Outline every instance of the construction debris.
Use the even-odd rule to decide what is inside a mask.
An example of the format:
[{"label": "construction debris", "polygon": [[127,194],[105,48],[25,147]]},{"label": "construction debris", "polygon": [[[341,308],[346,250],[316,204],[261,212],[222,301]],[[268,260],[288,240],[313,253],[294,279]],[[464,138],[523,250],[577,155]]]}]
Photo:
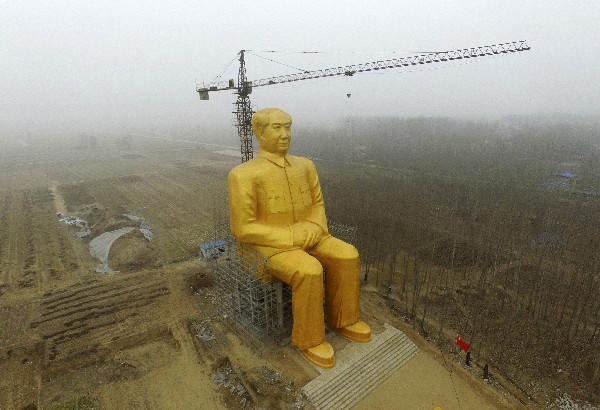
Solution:
[{"label": "construction debris", "polygon": [[237,402],[238,400],[237,406],[243,408],[252,405],[252,399],[244,384],[236,372],[231,365],[229,358],[226,357],[221,360],[221,364],[211,376],[211,380],[222,389],[228,390],[231,395],[238,397]]},{"label": "construction debris", "polygon": [[69,216],[62,213],[57,213],[60,222],[64,223],[65,225],[81,227],[86,228],[87,226],[87,222],[83,220],[78,217],[73,216]]},{"label": "construction debris", "polygon": [[204,342],[208,342],[215,339],[212,329],[209,323],[204,321],[194,321],[191,325],[193,331],[195,336],[200,340]]},{"label": "construction debris", "polygon": [[147,223],[143,217],[141,217],[131,214],[124,214],[122,215],[126,217],[132,221],[140,224],[140,228],[139,229],[142,233],[144,236],[146,240],[151,241],[154,239],[154,235],[152,229],[152,227]]},{"label": "construction debris", "polygon": [[221,255],[226,253],[228,248],[228,243],[224,240],[217,240],[215,241],[201,244],[199,246],[203,259],[207,261],[213,260]]}]

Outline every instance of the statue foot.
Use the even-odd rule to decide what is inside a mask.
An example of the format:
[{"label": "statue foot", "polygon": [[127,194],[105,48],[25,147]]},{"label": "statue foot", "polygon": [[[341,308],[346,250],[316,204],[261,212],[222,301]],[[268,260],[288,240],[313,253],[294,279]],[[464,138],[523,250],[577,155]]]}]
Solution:
[{"label": "statue foot", "polygon": [[341,328],[336,328],[335,331],[343,337],[352,341],[364,343],[371,341],[371,329],[366,323],[362,321],[358,321],[357,323]]},{"label": "statue foot", "polygon": [[327,369],[331,368],[335,366],[335,360],[334,351],[331,345],[326,341],[316,346],[300,351],[306,360],[319,367]]}]

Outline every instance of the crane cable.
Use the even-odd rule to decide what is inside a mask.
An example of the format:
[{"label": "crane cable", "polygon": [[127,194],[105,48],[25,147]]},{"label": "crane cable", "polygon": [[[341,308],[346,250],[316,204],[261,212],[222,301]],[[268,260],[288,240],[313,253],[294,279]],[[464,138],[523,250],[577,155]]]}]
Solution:
[{"label": "crane cable", "polygon": [[346,114],[347,118],[346,121],[347,141],[353,141],[352,138],[354,134],[353,129],[353,123],[352,119],[355,115],[354,110],[354,100],[350,100],[352,93],[350,84],[353,77],[346,76],[346,83],[347,95],[346,93],[347,98],[345,102],[346,108]]},{"label": "crane cable", "polygon": [[[440,51],[379,51],[375,52],[357,51],[344,52],[342,51],[294,51],[272,50],[243,50],[247,53],[264,60],[268,61],[303,72],[308,72],[313,70],[304,69],[269,58],[256,54],[257,53],[273,53],[318,54],[396,54],[425,54],[440,53]],[[236,59],[239,54],[239,52],[234,59],[229,62],[225,68],[213,81],[214,82],[223,75],[225,71]],[[469,64],[465,62],[457,65]],[[498,56],[489,56],[492,57],[500,57]],[[375,74],[383,74],[381,73],[372,73]],[[438,69],[443,67],[435,68],[433,69]]]},{"label": "crane cable", "polygon": [[[378,52],[344,52],[336,51],[332,52],[328,51],[292,51],[270,50],[258,50],[254,52],[251,50],[245,50],[246,53],[262,59],[268,61],[287,67],[303,72],[308,72],[313,70],[304,69],[287,64],[265,57],[256,54],[256,52],[263,53],[272,53],[317,54],[423,54],[436,53],[438,52],[424,51],[400,51]],[[347,94],[347,97],[350,98],[350,94]],[[226,69],[233,61],[227,65]],[[222,73],[217,77],[219,77],[224,73]]]},{"label": "crane cable", "polygon": [[295,51],[273,50],[245,50],[250,51],[266,53],[279,53],[302,54],[425,54],[440,53],[440,51]]},{"label": "crane cable", "polygon": [[221,73],[216,76],[212,81],[211,83],[216,83],[218,79],[220,79],[225,72],[231,65],[235,61],[238,59],[239,53],[238,53],[225,67],[221,72]]},{"label": "crane cable", "polygon": [[[422,54],[439,53],[439,51],[434,52],[430,51],[410,51],[368,52],[359,51],[357,52],[343,52],[337,51],[333,52],[323,51],[293,51],[271,50],[261,50],[253,52],[250,50],[245,50],[245,52],[259,58],[306,73],[314,70],[309,70],[300,68],[265,57],[256,54],[256,52],[269,53],[284,53],[307,54]],[[465,61],[433,67],[421,68],[413,67],[413,69],[404,70],[400,70],[399,74],[410,72],[417,72],[443,69],[452,66],[459,66],[482,62],[482,61],[494,58],[499,58],[499,55],[488,56],[482,56],[483,58],[469,61]],[[386,72],[372,72],[364,74],[380,74],[378,75],[389,74]],[[348,99],[350,98],[351,92],[346,93]],[[230,62],[228,66],[232,63]]]},{"label": "crane cable", "polygon": [[310,71],[311,70],[307,70],[296,67],[283,63],[279,62],[275,60],[264,57],[251,52],[251,51],[246,50],[247,53],[262,59],[278,64],[288,67],[304,72]]}]

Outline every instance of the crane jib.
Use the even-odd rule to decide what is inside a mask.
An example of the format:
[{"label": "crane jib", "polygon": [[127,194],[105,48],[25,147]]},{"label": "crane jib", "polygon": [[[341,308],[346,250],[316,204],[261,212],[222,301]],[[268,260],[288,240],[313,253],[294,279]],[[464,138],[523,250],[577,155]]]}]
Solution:
[{"label": "crane jib", "polygon": [[[289,74],[251,81],[248,81],[250,87],[257,87],[282,83],[290,82],[342,75],[347,76],[352,76],[357,73],[412,66],[489,56],[530,50],[530,48],[525,41],[512,42],[440,52],[435,52],[417,55],[344,66]],[[197,87],[197,91],[202,95],[206,95],[208,91],[215,91],[230,90],[235,88],[231,83],[221,86],[212,84],[208,86],[201,87]]]},{"label": "crane jib", "polygon": [[449,51],[423,54],[414,56],[410,56],[352,65],[343,67],[338,67],[285,75],[252,81],[254,87],[311,79],[322,77],[343,75],[347,76],[351,76],[357,73],[382,70],[385,69],[406,67],[427,64],[502,54],[529,50],[530,48],[525,41],[506,43]]}]

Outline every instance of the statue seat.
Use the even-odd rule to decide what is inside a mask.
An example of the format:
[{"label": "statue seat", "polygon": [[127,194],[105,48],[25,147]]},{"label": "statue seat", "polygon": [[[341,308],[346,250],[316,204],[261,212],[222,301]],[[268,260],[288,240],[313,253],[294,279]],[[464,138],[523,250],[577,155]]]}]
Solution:
[{"label": "statue seat", "polygon": [[289,342],[292,325],[291,298],[291,289],[288,285],[273,277],[268,272],[268,261],[237,242],[231,237],[227,240],[228,245],[226,254],[215,260],[214,277],[215,287],[218,292],[217,298],[219,311],[222,316],[233,320],[258,339],[270,343]]}]

